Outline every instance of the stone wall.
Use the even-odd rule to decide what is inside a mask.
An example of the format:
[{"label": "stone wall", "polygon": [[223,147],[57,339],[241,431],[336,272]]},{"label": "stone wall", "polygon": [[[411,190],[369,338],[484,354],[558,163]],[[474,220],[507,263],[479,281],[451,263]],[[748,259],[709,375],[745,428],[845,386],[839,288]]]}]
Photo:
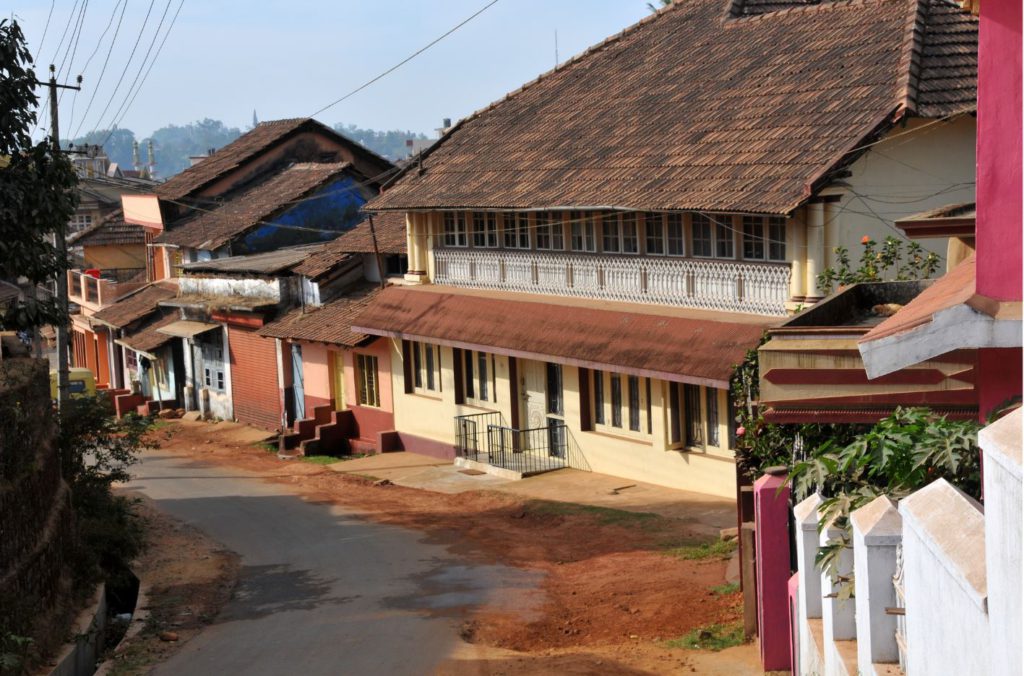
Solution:
[{"label": "stone wall", "polygon": [[7,359],[0,363],[0,609],[0,632],[33,637],[41,648],[60,638],[48,635],[54,624],[51,618],[66,600],[69,589],[63,570],[73,543],[73,521],[67,484],[61,478],[60,463],[55,442],[56,427],[50,397],[48,368],[45,361],[29,359]]}]

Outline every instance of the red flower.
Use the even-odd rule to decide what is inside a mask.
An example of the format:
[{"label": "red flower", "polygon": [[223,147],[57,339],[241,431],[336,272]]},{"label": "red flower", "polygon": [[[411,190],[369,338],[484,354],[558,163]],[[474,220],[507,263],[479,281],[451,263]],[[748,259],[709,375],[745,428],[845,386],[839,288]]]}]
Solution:
[{"label": "red flower", "polygon": [[866,235],[864,236],[863,236],[860,243],[865,245],[869,243],[870,241],[870,237]]},{"label": "red flower", "polygon": [[743,426],[739,426],[736,430],[736,436],[738,437],[742,437],[745,433],[745,429]]}]

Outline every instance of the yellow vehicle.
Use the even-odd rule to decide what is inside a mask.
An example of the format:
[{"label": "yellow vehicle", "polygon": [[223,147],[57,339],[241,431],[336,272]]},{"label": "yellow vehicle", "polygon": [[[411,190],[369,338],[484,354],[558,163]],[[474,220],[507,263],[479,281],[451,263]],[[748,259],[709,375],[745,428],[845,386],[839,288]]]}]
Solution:
[{"label": "yellow vehicle", "polygon": [[[88,368],[77,367],[69,368],[69,388],[70,396],[74,397],[95,396],[97,392],[95,380],[94,376]],[[57,374],[56,370],[50,370],[50,378],[51,398],[57,400],[58,385]]]}]

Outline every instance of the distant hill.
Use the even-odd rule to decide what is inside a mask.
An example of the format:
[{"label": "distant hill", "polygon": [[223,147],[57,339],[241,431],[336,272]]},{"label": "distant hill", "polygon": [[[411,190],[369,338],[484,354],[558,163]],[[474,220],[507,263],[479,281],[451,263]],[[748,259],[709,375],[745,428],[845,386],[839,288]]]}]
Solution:
[{"label": "distant hill", "polygon": [[[72,142],[76,145],[90,145],[103,143],[107,156],[124,170],[133,168],[132,147],[134,141],[139,140],[141,163],[147,162],[147,143],[152,140],[154,147],[157,178],[165,179],[189,167],[189,156],[205,154],[210,148],[217,149],[229,143],[240,136],[242,132],[239,128],[225,126],[221,121],[208,118],[181,126],[172,124],[156,130],[151,137],[138,139],[130,129],[116,128],[111,133],[103,132],[94,132],[70,141],[65,140],[61,143],[66,147]],[[407,156],[406,139],[427,139],[426,134],[399,130],[381,131],[361,128],[351,124],[334,124],[334,129],[388,159],[396,160]]]}]

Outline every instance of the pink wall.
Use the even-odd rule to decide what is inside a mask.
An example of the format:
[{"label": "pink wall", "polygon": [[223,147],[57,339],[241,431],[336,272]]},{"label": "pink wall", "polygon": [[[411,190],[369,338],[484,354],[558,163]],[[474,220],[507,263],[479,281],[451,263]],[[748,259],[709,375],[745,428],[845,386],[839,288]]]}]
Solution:
[{"label": "pink wall", "polygon": [[979,73],[977,167],[977,290],[979,294],[1002,300],[1021,300],[1022,205],[1021,192],[1022,136],[1021,39],[1022,2],[1018,0],[988,0],[981,3],[979,46]]},{"label": "pink wall", "polygon": [[302,342],[303,384],[307,416],[312,416],[314,407],[330,404],[332,400],[330,360],[332,355],[327,346],[322,344]]},{"label": "pink wall", "polygon": [[758,598],[757,603],[759,646],[764,671],[789,670],[791,662],[791,641],[789,619],[789,582],[791,575],[789,528],[789,487],[784,487],[786,476],[765,474],[754,483],[755,517],[756,522],[755,549]]}]

